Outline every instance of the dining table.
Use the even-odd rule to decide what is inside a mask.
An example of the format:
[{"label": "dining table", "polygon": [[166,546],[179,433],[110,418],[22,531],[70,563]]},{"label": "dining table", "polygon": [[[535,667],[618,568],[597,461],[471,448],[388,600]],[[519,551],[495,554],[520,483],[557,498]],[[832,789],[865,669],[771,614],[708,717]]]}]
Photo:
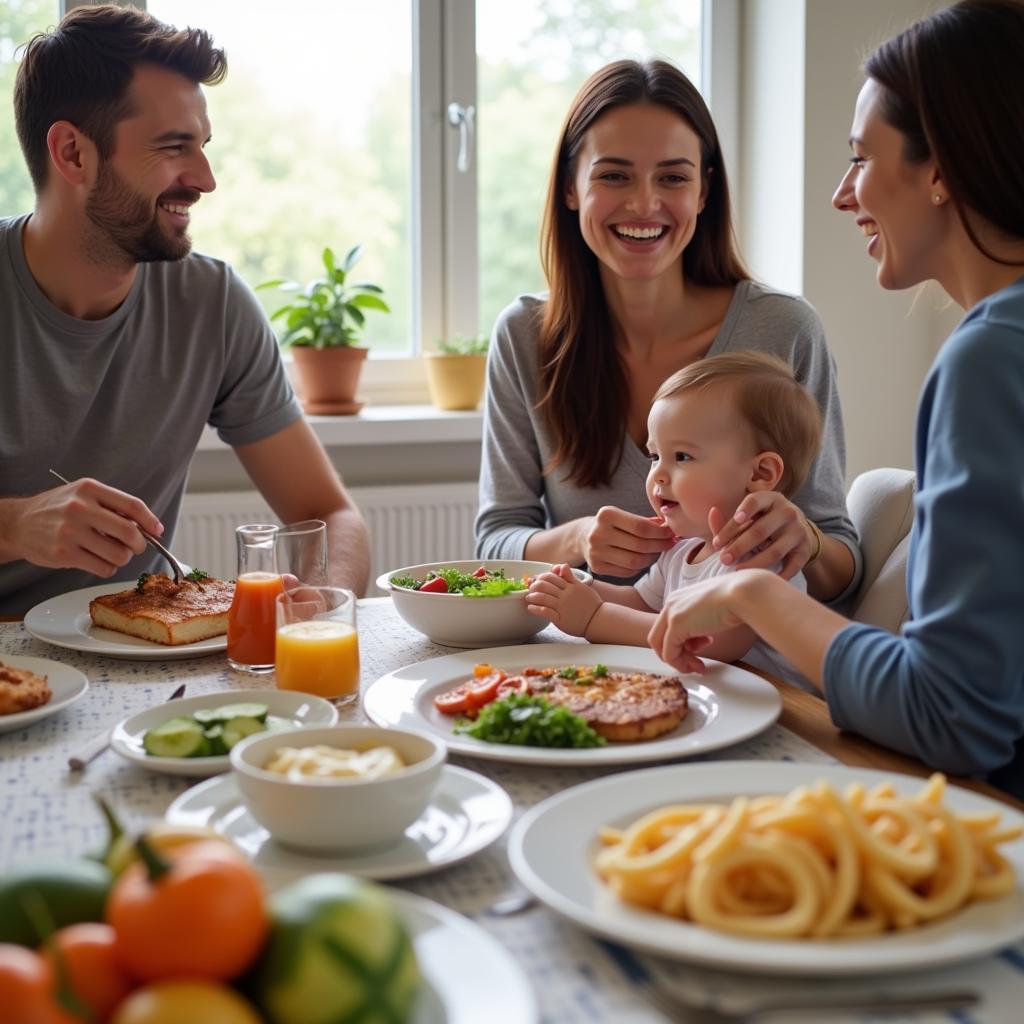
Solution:
[{"label": "dining table", "polygon": [[[712,1009],[741,1011],[765,1000],[826,995],[841,999],[874,990],[898,994],[971,990],[981,997],[973,1009],[900,1013],[898,1017],[851,1009],[818,1010],[803,1015],[775,1014],[771,1020],[812,1020],[825,1024],[893,1020],[918,1024],[955,1021],[959,1024],[1008,1024],[1024,1020],[1024,942],[960,964],[881,977],[817,978],[753,975],[656,956],[594,936],[530,898],[510,867],[505,837],[461,863],[426,875],[384,883],[439,903],[468,918],[500,943],[530,981],[539,1021],[549,1024],[646,1024],[669,1020],[704,1022]],[[0,734],[0,874],[21,863],[80,857],[103,847],[107,827],[91,795],[102,794],[130,828],[140,828],[162,815],[196,780],[152,771],[107,750],[79,771],[69,770],[68,759],[84,740],[165,699],[183,683],[188,695],[274,686],[273,676],[253,676],[231,670],[223,652],[187,659],[127,660],[52,645],[32,637],[21,620],[0,621],[0,655],[43,657],[80,670],[90,686],[81,700],[24,728]],[[777,721],[755,737],[693,758],[703,762],[757,761],[806,763],[811,781],[815,770],[840,764],[927,778],[925,765],[835,729],[822,698],[766,676],[779,691],[782,709]],[[359,601],[358,628],[363,692],[378,678],[407,666],[456,653],[419,635],[398,616],[390,598],[370,598]],[[449,753],[449,763],[479,773],[502,787],[512,799],[514,820],[546,798],[577,785],[632,768],[628,765],[569,767],[515,763]],[[579,642],[549,625],[522,647],[528,663],[541,661],[540,644]],[[978,780],[950,779],[1020,811],[1022,804]],[[342,711],[342,719],[366,721],[360,702]],[[486,1024],[454,1020],[450,1024]]]}]

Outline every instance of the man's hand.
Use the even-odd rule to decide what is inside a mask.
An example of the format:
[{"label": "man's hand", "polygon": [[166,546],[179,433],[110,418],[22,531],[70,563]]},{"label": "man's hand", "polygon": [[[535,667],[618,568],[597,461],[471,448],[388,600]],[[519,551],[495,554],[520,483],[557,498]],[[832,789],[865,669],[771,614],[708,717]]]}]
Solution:
[{"label": "man's hand", "polygon": [[43,567],[80,569],[102,577],[110,577],[134,556],[145,552],[146,542],[138,526],[158,537],[163,533],[163,525],[140,499],[86,477],[27,498],[4,499],[0,504],[0,561],[22,559]]},{"label": "man's hand", "polygon": [[603,603],[602,599],[591,587],[577,579],[568,565],[555,565],[552,571],[543,573],[533,580],[526,597],[528,610],[533,614],[546,618],[565,632],[577,636],[584,637],[590,621]]},{"label": "man's hand", "polygon": [[631,577],[652,565],[663,552],[671,548],[677,542],[671,530],[658,516],[642,517],[613,506],[603,506],[594,517],[582,521],[582,547],[585,560],[591,572],[618,577]]}]

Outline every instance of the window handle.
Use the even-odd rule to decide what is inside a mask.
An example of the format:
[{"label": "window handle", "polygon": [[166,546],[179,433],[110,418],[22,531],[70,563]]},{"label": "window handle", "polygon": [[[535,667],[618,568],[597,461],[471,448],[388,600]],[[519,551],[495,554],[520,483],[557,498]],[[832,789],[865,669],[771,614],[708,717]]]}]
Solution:
[{"label": "window handle", "polygon": [[447,108],[448,125],[459,128],[459,148],[457,160],[457,168],[459,172],[465,173],[469,170],[470,162],[470,153],[473,140],[475,109],[474,105],[464,106],[452,101]]}]

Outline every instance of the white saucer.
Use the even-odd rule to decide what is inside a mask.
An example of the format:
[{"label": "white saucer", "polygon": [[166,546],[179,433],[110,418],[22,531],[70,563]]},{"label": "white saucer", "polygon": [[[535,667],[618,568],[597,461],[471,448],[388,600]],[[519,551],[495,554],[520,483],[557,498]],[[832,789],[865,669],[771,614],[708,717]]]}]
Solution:
[{"label": "white saucer", "polygon": [[85,694],[89,686],[87,678],[81,671],[56,661],[36,657],[2,654],[0,661],[13,668],[28,670],[38,675],[46,676],[53,697],[45,704],[29,710],[0,716],[0,733],[6,733],[29,725],[62,710]]},{"label": "white saucer", "polygon": [[361,877],[384,880],[423,875],[460,862],[491,844],[505,832],[512,818],[513,808],[510,798],[501,786],[474,772],[448,765],[443,768],[438,790],[424,814],[406,830],[405,837],[392,847],[366,854],[329,854],[322,856],[294,851],[273,841],[268,832],[253,819],[242,802],[233,775],[217,776],[186,791],[169,806],[165,817],[172,824],[207,825],[233,840],[248,856],[273,889],[317,871],[338,870]]}]

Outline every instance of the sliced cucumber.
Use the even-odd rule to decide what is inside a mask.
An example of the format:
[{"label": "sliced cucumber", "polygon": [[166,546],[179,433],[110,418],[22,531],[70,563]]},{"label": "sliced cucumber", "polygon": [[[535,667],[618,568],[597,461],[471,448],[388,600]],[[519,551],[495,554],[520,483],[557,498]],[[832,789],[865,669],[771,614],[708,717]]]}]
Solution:
[{"label": "sliced cucumber", "polygon": [[224,726],[220,723],[204,728],[204,735],[209,744],[210,752],[211,756],[221,756],[228,753],[228,747],[224,738]]},{"label": "sliced cucumber", "polygon": [[255,733],[266,731],[266,724],[256,718],[241,716],[233,718],[224,724],[222,738],[224,743],[229,750],[236,744],[246,737]]},{"label": "sliced cucumber", "polygon": [[209,743],[204,735],[202,726],[192,718],[183,716],[173,718],[146,732],[143,738],[143,747],[149,755],[163,757],[189,757],[206,756],[209,751]]},{"label": "sliced cucumber", "polygon": [[220,706],[213,708],[202,708],[197,710],[193,716],[196,720],[204,725],[211,725],[219,723],[225,723],[235,718],[253,718],[260,722],[265,722],[268,712],[268,705],[252,702],[240,702]]}]

